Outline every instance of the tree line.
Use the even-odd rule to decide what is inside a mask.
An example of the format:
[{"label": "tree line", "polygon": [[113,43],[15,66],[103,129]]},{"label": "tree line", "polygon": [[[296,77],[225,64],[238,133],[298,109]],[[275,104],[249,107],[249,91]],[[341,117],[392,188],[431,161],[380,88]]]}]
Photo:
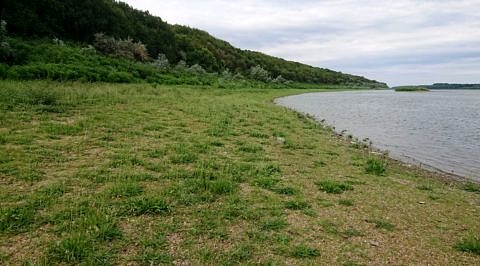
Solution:
[{"label": "tree line", "polygon": [[[4,0],[4,11],[2,17],[7,23],[8,32],[18,37],[25,38],[57,38],[87,44],[94,44],[97,33],[119,40],[131,40],[122,45],[143,44],[150,59],[155,59],[163,55],[172,64],[183,62],[190,66],[198,65],[208,72],[216,72],[220,73],[226,70],[245,75],[249,75],[254,67],[260,66],[271,74],[272,78],[279,77],[298,82],[332,84],[362,84],[369,83],[380,86],[384,85],[365,78],[285,60],[256,52],[238,49],[226,42],[218,39],[203,31],[184,26],[168,24],[160,18],[152,15],[147,11],[137,10],[125,3],[111,0]],[[133,57],[145,59],[141,51],[142,47],[136,46],[137,52]]]}]

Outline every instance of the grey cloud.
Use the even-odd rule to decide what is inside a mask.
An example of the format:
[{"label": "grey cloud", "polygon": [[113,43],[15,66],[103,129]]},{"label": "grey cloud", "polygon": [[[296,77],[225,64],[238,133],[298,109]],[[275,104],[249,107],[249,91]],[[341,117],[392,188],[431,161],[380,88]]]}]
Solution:
[{"label": "grey cloud", "polygon": [[328,0],[324,1],[304,0],[295,1],[279,0],[242,0],[236,1],[216,0],[196,1],[190,0],[176,1],[130,0],[126,1],[139,9],[146,9],[172,23],[185,24],[205,30],[217,37],[228,41],[239,48],[262,51],[268,54],[349,73],[357,74],[394,84],[432,83],[449,79],[453,82],[480,82],[480,12],[480,0],[445,0],[441,1],[427,0],[388,0],[384,1],[366,0]]}]

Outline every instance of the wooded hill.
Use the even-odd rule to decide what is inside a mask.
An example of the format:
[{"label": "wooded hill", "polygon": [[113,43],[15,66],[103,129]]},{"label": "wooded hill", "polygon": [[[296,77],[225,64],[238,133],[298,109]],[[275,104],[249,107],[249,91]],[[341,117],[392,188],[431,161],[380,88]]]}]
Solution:
[{"label": "wooded hill", "polygon": [[174,64],[184,59],[188,65],[198,64],[210,72],[221,72],[228,69],[232,72],[247,75],[252,67],[259,65],[266,70],[274,77],[280,75],[288,80],[305,83],[330,84],[360,84],[372,87],[385,87],[385,84],[370,80],[365,78],[285,60],[256,52],[238,49],[226,42],[218,39],[203,31],[179,25],[171,25],[145,11],[135,9],[125,3],[109,0],[4,0],[4,6],[2,20],[7,21],[7,29],[10,35],[26,39],[54,38],[86,44],[93,43],[95,33],[103,33],[107,35],[122,39],[131,38],[135,41],[139,41],[146,45],[150,58],[157,58],[158,54],[165,54],[169,61]]}]

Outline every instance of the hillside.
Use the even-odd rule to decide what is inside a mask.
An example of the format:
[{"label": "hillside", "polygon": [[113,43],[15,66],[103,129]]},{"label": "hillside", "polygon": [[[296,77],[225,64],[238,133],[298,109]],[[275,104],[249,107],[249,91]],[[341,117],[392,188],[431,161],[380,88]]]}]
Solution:
[{"label": "hillside", "polygon": [[150,58],[157,58],[158,54],[165,54],[169,61],[175,64],[182,60],[186,61],[187,65],[193,65],[198,64],[210,72],[221,72],[228,69],[232,72],[247,75],[252,67],[259,65],[271,73],[273,77],[280,75],[288,80],[305,83],[326,84],[360,84],[372,87],[387,87],[384,84],[361,77],[289,61],[256,52],[243,50],[234,47],[227,42],[215,38],[206,32],[184,26],[172,25],[165,22],[160,18],[143,11],[137,10],[124,3],[110,0],[90,0],[86,1],[64,0],[44,0],[40,1],[22,0],[5,0],[4,5],[3,20],[7,21],[9,33],[19,38],[29,39],[34,38],[57,38],[82,44],[92,44],[95,33],[101,33],[118,38],[131,38],[146,45]]}]

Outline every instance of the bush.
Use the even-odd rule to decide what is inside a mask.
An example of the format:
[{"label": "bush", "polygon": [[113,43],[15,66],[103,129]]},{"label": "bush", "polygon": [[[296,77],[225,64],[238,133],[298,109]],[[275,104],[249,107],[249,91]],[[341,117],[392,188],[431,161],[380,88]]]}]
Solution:
[{"label": "bush", "polygon": [[116,72],[111,72],[108,76],[106,81],[110,82],[127,83],[135,81],[135,79],[132,75],[132,74],[125,72],[120,72],[114,71]]},{"label": "bush", "polygon": [[140,42],[134,42],[131,38],[123,39],[115,39],[114,37],[108,36],[102,33],[96,33],[95,38],[94,47],[99,51],[105,54],[113,56],[118,58],[122,58],[144,62],[149,60],[148,50],[147,50],[145,45]]},{"label": "bush", "polygon": [[287,83],[287,80],[280,75],[278,76],[274,79],[273,80],[272,82],[276,84],[283,84]]},{"label": "bush", "polygon": [[269,82],[271,79],[269,72],[261,67],[262,66],[257,65],[257,66],[251,68],[250,71],[250,77],[255,80],[266,82]]},{"label": "bush", "polygon": [[189,68],[188,69],[189,72],[196,74],[206,74],[206,72],[203,68],[203,67],[198,64],[194,64],[196,65],[193,65]]},{"label": "bush", "polygon": [[170,64],[168,60],[168,59],[165,54],[163,54],[159,53],[157,59],[151,64],[155,67],[161,70],[162,71],[166,71],[170,68]]},{"label": "bush", "polygon": [[188,68],[188,66],[184,60],[180,60],[175,67],[175,70],[180,71],[186,71]]},{"label": "bush", "polygon": [[2,20],[1,22],[0,20],[0,61],[5,62],[13,61],[11,60],[14,56],[14,52],[11,48],[9,42],[7,41],[7,37],[6,22]]}]

